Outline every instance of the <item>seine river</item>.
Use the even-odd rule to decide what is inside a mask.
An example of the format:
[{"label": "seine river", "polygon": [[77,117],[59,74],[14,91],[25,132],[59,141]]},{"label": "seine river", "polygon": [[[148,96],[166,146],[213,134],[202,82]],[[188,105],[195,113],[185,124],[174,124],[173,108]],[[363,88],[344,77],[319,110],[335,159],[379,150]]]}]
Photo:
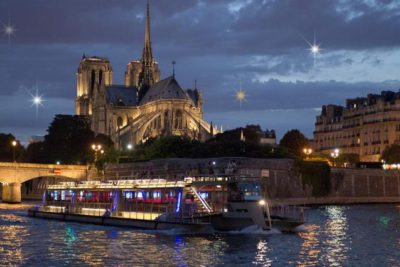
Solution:
[{"label": "seine river", "polygon": [[308,222],[295,233],[280,233],[276,231],[269,233],[249,230],[241,233],[219,233],[199,235],[185,235],[171,231],[164,232],[144,231],[61,222],[30,218],[26,216],[26,205],[13,206],[0,204],[0,266],[156,266],[249,266],[253,265],[266,266],[400,266],[400,207],[393,205],[328,206],[308,209],[306,213]]}]

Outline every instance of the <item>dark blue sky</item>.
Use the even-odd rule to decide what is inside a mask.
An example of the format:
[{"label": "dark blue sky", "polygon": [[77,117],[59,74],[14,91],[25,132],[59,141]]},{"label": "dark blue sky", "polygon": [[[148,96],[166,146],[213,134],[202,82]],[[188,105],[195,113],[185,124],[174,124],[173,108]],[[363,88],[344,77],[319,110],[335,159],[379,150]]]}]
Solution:
[{"label": "dark blue sky", "polygon": [[[329,103],[343,104],[346,98],[360,96],[389,89],[397,91],[400,87],[398,69],[400,61],[400,2],[387,0],[258,0],[151,0],[151,18],[153,53],[160,64],[162,77],[170,76],[172,67],[170,62],[175,59],[177,78],[182,87],[193,87],[195,78],[204,95],[206,119],[225,128],[231,128],[257,122],[264,128],[276,129],[279,138],[289,129],[298,128],[311,138],[315,118],[321,105]],[[27,141],[30,135],[43,135],[55,114],[73,114],[76,91],[76,81],[75,74],[82,54],[109,57],[114,71],[114,83],[123,83],[123,75],[127,62],[140,57],[143,44],[145,0],[0,0],[0,19],[2,26],[11,23],[16,27],[16,34],[9,40],[3,33],[0,37],[0,132],[11,132],[23,141]],[[35,108],[31,106],[29,92],[34,93],[36,85],[46,101],[36,117]],[[314,31],[323,51],[317,58],[315,65],[306,40],[313,42]],[[248,96],[240,112],[239,104],[234,98],[240,79]]]}]

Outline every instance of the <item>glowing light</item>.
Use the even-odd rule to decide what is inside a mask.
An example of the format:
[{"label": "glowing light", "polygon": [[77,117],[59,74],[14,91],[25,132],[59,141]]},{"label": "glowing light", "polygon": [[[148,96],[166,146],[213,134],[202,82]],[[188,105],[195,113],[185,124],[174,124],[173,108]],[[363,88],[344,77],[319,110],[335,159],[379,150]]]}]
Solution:
[{"label": "glowing light", "polygon": [[10,40],[12,36],[15,36],[16,29],[15,26],[9,23],[7,24],[3,24],[3,29],[2,29],[4,36],[5,34],[8,38]]},{"label": "glowing light", "polygon": [[43,103],[45,100],[44,101],[43,96],[38,94],[38,89],[36,85],[36,94],[34,95],[33,96],[30,92],[29,94],[31,95],[31,99],[30,101],[32,102],[32,106],[35,106],[36,108],[36,118],[38,115],[39,106],[40,106],[44,107]]},{"label": "glowing light", "polygon": [[324,49],[321,49],[321,43],[317,43],[316,39],[316,35],[314,31],[314,38],[313,43],[311,43],[306,40],[306,41],[309,45],[309,49],[308,49],[312,55],[314,59],[314,65],[315,67],[317,57],[321,52]]},{"label": "glowing light", "polygon": [[246,96],[245,91],[244,91],[241,89],[237,91],[236,94],[236,99],[239,101],[244,101],[246,100]]},{"label": "glowing light", "polygon": [[180,191],[179,190],[178,194],[176,206],[176,212],[178,213],[180,210],[182,198],[182,192]]},{"label": "glowing light", "polygon": [[33,103],[38,105],[42,103],[42,101],[41,97],[38,96],[33,98]]},{"label": "glowing light", "polygon": [[261,199],[259,202],[260,207],[261,206],[264,206],[266,203],[264,199]]},{"label": "glowing light", "polygon": [[320,51],[320,50],[319,46],[315,45],[313,45],[310,50],[312,50],[310,51],[314,54],[318,54]]},{"label": "glowing light", "polygon": [[242,85],[240,80],[240,89],[236,91],[235,97],[237,101],[239,101],[240,105],[240,109],[241,111],[242,102],[246,101],[247,100],[247,96],[245,92],[242,88]]}]

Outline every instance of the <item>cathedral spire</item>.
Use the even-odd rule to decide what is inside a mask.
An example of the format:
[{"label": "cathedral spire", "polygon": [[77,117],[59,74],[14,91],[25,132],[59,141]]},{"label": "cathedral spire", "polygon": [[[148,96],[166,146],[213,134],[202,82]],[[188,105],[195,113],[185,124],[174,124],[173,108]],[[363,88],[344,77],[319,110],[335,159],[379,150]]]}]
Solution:
[{"label": "cathedral spire", "polygon": [[145,63],[145,65],[149,65],[153,63],[153,59],[151,43],[150,26],[150,8],[149,1],[147,1],[146,23],[145,28],[145,36],[143,52],[142,59],[143,63]]},{"label": "cathedral spire", "polygon": [[140,91],[139,98],[143,97],[149,87],[155,83],[154,66],[155,62],[153,58],[151,45],[150,24],[150,8],[149,1],[147,1],[147,10],[146,17],[145,36],[143,52],[141,61],[142,67],[141,74],[140,72],[139,77],[138,86]]}]

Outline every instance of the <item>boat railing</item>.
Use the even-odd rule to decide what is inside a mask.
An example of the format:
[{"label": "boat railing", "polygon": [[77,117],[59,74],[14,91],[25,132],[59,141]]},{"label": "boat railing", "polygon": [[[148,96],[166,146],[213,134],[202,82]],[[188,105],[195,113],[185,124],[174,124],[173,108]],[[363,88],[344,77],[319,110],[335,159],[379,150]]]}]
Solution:
[{"label": "boat railing", "polygon": [[211,207],[207,202],[207,200],[206,202],[200,194],[199,195],[195,187],[191,187],[191,190],[194,195],[195,199],[197,199],[200,203],[201,206],[209,213],[213,212]]},{"label": "boat railing", "polygon": [[185,186],[186,182],[182,180],[177,180],[155,179],[136,179],[132,180],[111,180],[107,182],[95,181],[70,182],[66,183],[62,183],[54,185],[49,185],[47,189],[54,190],[62,190],[75,189],[79,190],[90,189],[111,189],[118,188],[122,189],[127,188],[152,188],[183,187]]}]

